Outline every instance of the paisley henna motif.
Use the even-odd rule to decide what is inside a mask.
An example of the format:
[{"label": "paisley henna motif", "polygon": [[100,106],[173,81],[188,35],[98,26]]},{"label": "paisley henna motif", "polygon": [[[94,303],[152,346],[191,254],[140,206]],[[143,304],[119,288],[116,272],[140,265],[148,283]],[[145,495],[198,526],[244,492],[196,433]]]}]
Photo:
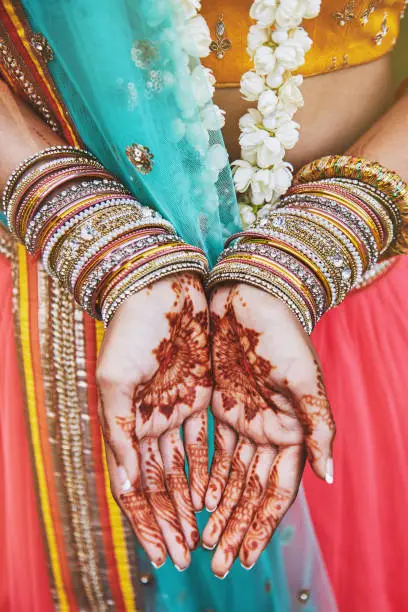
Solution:
[{"label": "paisley henna motif", "polygon": [[149,381],[138,386],[135,391],[133,401],[134,409],[140,411],[143,422],[148,422],[154,410],[158,410],[169,419],[178,403],[193,407],[196,399],[197,387],[211,387],[212,383],[210,375],[209,362],[208,331],[208,315],[207,310],[195,313],[191,297],[187,296],[180,312],[167,314],[170,330],[169,337],[162,340],[157,348],[153,351],[158,363],[158,369]]}]

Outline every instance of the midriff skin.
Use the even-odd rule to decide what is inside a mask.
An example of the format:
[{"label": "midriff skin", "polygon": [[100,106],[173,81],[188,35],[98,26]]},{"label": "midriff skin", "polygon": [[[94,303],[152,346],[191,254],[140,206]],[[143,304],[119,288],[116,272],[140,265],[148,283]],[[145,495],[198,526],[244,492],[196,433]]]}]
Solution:
[{"label": "midriff skin", "polygon": [[[301,90],[304,97],[304,105],[295,116],[295,120],[300,123],[300,138],[295,148],[287,152],[286,159],[297,168],[310,161],[327,154],[343,153],[380,117],[393,101],[395,88],[392,79],[390,56],[388,55],[379,60],[366,64],[304,79]],[[226,111],[226,123],[223,133],[231,161],[240,157],[238,120],[252,104],[242,100],[239,90],[235,88],[220,88],[216,90],[215,102]]]}]

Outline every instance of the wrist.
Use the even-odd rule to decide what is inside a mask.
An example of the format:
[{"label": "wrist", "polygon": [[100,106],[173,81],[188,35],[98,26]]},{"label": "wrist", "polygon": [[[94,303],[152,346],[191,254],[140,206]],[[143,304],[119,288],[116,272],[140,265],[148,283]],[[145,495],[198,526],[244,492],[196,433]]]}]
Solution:
[{"label": "wrist", "polygon": [[179,272],[194,272],[203,276],[207,271],[207,259],[200,249],[187,245],[177,235],[173,227],[156,212],[140,204],[89,152],[66,146],[49,148],[28,158],[12,174],[5,186],[2,203],[11,229],[33,254],[41,252],[46,271],[58,279],[74,296],[76,300],[92,317],[102,318],[106,326],[118,307],[126,298],[160,278]]},{"label": "wrist", "polygon": [[407,239],[400,230],[407,205],[408,188],[398,176],[382,167],[367,160],[342,156],[333,156],[314,161],[301,169],[295,180],[295,184],[277,205],[263,207],[261,219],[249,229],[233,236],[228,240],[222,257],[210,274],[209,288],[227,280],[242,281],[261,288],[283,301],[295,313],[307,333],[311,332],[315,324],[328,309],[340,303],[366,272],[372,270],[378,260],[401,251]]}]

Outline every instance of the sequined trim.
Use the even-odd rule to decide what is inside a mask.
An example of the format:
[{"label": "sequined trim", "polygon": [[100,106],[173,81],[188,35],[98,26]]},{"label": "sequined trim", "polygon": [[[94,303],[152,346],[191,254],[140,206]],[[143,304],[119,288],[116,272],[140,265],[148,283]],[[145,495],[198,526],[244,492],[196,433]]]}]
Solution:
[{"label": "sequined trim", "polygon": [[129,160],[132,164],[140,173],[144,175],[148,174],[152,171],[154,162],[153,161],[154,155],[150,151],[148,147],[136,143],[132,143],[131,145],[127,146],[125,151],[127,156]]},{"label": "sequined trim", "polygon": [[8,259],[12,259],[13,249],[13,242],[11,234],[4,228],[0,225],[0,254],[4,256]]},{"label": "sequined trim", "polygon": [[40,33],[34,33],[31,37],[31,42],[30,40],[31,45],[34,50],[42,59],[46,63],[47,63],[53,60],[54,56],[53,50],[44,35]]},{"label": "sequined trim", "polygon": [[53,51],[42,33],[33,33],[26,17],[24,9],[18,0],[0,2],[0,43],[2,47],[0,51],[0,73],[19,95],[25,99],[50,127],[54,131],[64,136],[70,144],[81,146],[81,140],[67,109],[57,89],[47,66],[53,55]]},{"label": "sequined trim", "polygon": [[28,102],[54,132],[61,133],[55,115],[52,110],[35,81],[22,61],[15,47],[10,40],[1,23],[0,24],[0,66],[4,72],[13,88],[27,100]]},{"label": "sequined trim", "polygon": [[98,610],[105,611],[107,608],[99,577],[96,549],[92,534],[87,483],[82,456],[83,448],[81,413],[77,387],[75,353],[75,329],[74,324],[75,308],[71,300],[55,281],[50,281],[52,340],[52,357],[55,373],[55,385],[60,437],[60,446],[71,520],[70,529],[72,533],[80,565],[82,586],[89,602],[98,606]]},{"label": "sequined trim", "polygon": [[337,24],[342,27],[346,25],[348,22],[352,21],[356,18],[355,9],[355,4],[356,6],[355,0],[350,0],[341,10],[336,12],[332,15]]}]

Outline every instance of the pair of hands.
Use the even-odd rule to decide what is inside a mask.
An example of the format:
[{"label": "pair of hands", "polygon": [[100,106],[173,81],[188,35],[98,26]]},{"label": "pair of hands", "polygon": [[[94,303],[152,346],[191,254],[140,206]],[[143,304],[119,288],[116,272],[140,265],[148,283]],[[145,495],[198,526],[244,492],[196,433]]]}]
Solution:
[{"label": "pair of hands", "polygon": [[[203,547],[215,550],[212,562],[213,572],[221,578],[227,574],[237,555],[246,569],[253,566],[296,496],[307,456],[316,475],[331,482],[332,478],[331,448],[335,429],[318,362],[308,337],[292,313],[283,303],[264,292],[245,284],[220,286],[212,293],[209,309],[200,281],[192,275],[184,274],[161,280],[126,300],[119,309],[106,332],[100,354],[97,375],[100,394],[100,413],[113,495],[128,518],[141,544],[154,565],[160,567],[169,555],[177,568],[184,571],[190,563],[191,553],[200,540],[195,514],[205,506],[212,513],[202,535]],[[209,476],[208,471],[207,408],[210,402],[215,421],[214,455]],[[185,452],[188,460],[189,478],[185,472]]]}]

